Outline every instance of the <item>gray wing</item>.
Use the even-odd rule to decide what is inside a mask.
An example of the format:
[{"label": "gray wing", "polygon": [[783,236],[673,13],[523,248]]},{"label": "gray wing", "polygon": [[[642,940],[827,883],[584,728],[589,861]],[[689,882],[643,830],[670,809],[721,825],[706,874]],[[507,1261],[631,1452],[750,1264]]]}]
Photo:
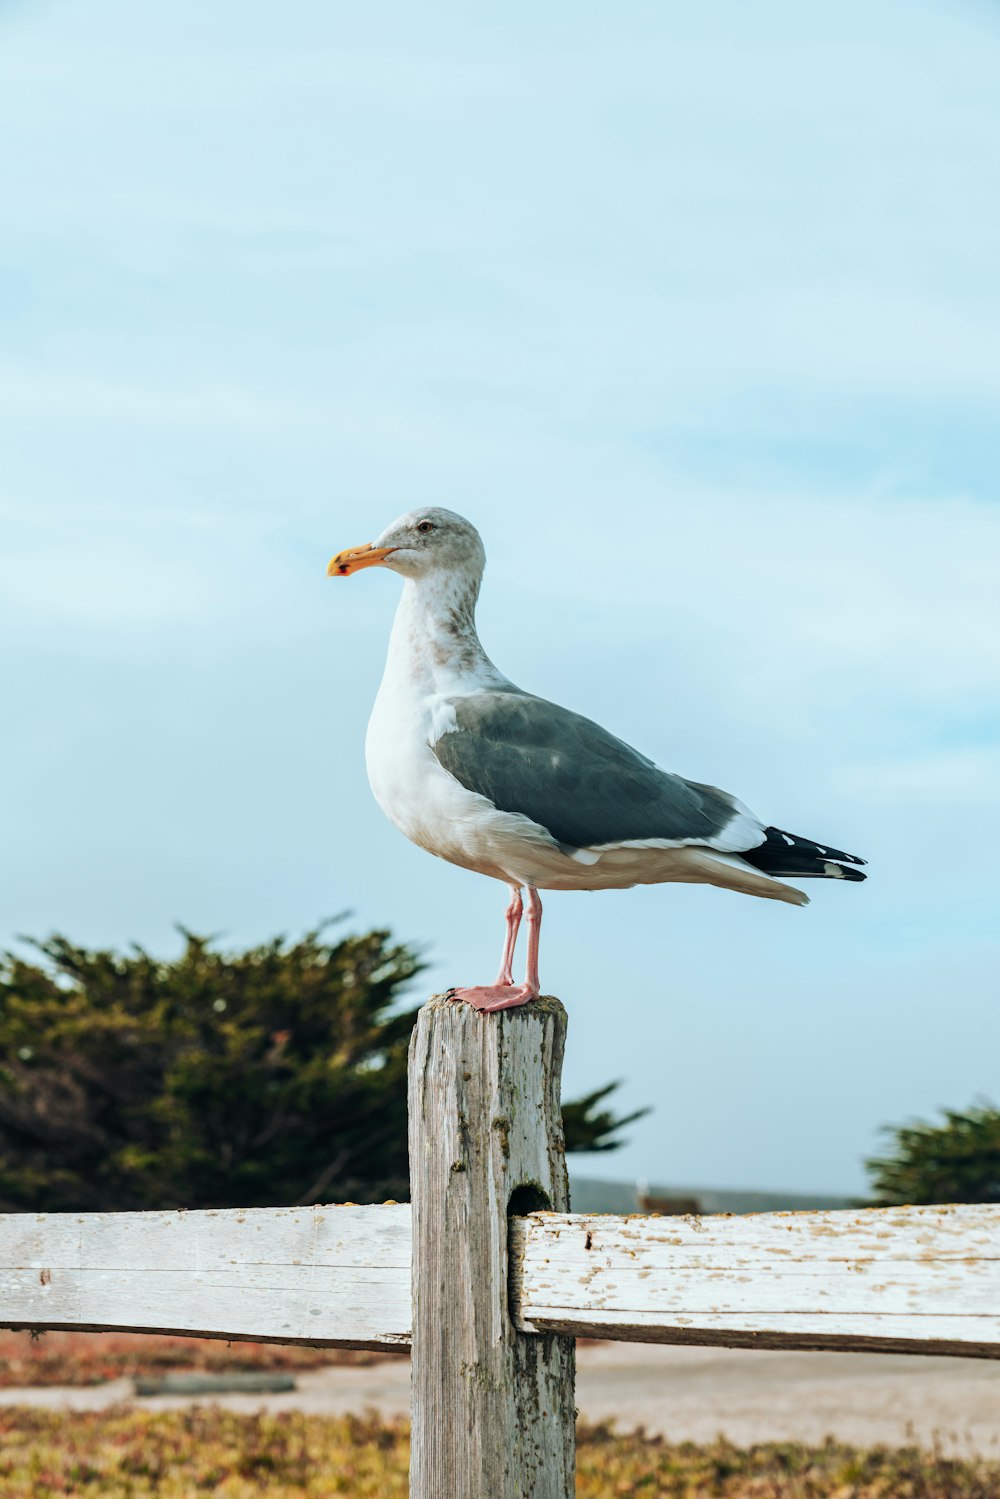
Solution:
[{"label": "gray wing", "polygon": [[467,789],[483,796],[504,812],[523,814],[547,830],[555,841],[568,849],[651,839],[719,845],[725,829],[735,821],[748,829],[735,845],[748,849],[763,838],[755,819],[724,791],[668,773],[590,720],[537,697],[514,690],[495,689],[449,700],[456,722],[431,746],[441,765]]}]

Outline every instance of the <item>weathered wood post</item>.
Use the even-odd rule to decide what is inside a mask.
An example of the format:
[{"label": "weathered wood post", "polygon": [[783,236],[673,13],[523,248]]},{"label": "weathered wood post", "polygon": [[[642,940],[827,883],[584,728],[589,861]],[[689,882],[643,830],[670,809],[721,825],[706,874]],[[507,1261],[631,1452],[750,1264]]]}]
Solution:
[{"label": "weathered wood post", "polygon": [[563,1336],[519,1334],[511,1323],[508,1305],[508,1217],[540,1208],[568,1212],[568,1190],[560,1105],[560,1080],[567,1016],[558,1000],[547,998],[491,1016],[437,996],[421,1009],[409,1048],[409,1131],[413,1236],[413,1291],[411,1499],[572,1499],[575,1472],[574,1341]]}]

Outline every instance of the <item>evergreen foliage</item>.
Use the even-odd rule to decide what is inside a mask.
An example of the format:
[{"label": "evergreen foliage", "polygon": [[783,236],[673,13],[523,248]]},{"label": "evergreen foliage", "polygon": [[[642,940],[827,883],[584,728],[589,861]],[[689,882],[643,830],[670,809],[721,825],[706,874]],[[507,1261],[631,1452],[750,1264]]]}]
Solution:
[{"label": "evergreen foliage", "polygon": [[[181,956],[164,962],[137,948],[126,954],[87,950],[58,935],[34,945],[38,958],[0,957],[0,1211],[84,1211],[306,1204],[322,1201],[374,1201],[407,1197],[406,1094],[407,1045],[416,1009],[398,1010],[398,995],[423,966],[413,953],[381,930],[328,942],[321,928],[292,943],[280,938],[237,954],[221,952],[210,940],[185,931]],[[608,1149],[622,1124],[602,1104],[610,1088],[565,1106],[569,1149]]]},{"label": "evergreen foliage", "polygon": [[971,1106],[965,1113],[946,1109],[943,1124],[920,1121],[886,1129],[893,1146],[885,1156],[870,1158],[865,1164],[873,1182],[875,1205],[1000,1202],[1000,1110],[989,1103]]},{"label": "evergreen foliage", "polygon": [[617,1119],[611,1109],[597,1107],[621,1085],[617,1080],[585,1095],[581,1099],[564,1103],[562,1109],[564,1132],[567,1152],[584,1151],[604,1151],[618,1149],[622,1142],[618,1132],[627,1125],[647,1115],[651,1110],[644,1108]]}]

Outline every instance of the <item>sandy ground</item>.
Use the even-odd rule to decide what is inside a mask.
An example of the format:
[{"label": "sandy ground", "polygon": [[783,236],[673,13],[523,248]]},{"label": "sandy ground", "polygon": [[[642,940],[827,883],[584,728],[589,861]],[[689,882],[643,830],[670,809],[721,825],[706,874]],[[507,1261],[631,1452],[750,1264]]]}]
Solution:
[{"label": "sandy ground", "polygon": [[[624,1430],[639,1427],[675,1439],[708,1440],[721,1433],[740,1445],[769,1440],[821,1441],[828,1435],[856,1444],[938,1444],[948,1452],[1000,1456],[1000,1363],[978,1360],[827,1353],[817,1354],[607,1344],[580,1348],[577,1407],[589,1421],[612,1419]],[[407,1415],[409,1406],[409,1362],[395,1359],[364,1367],[336,1367],[298,1374],[294,1393],[269,1395],[232,1394],[209,1397],[214,1404],[241,1411],[294,1409],[330,1414],[371,1409],[385,1415]],[[26,1404],[75,1409],[94,1409],[134,1397],[129,1379],[94,1387],[0,1390],[0,1405]],[[148,1409],[168,1408],[193,1403],[184,1397],[153,1397],[140,1401]]]}]

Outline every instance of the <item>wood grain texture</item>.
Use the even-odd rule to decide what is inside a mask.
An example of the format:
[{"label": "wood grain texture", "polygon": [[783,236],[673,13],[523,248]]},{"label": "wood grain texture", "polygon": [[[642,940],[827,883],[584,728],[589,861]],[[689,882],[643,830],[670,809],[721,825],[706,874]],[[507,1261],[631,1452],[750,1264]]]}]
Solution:
[{"label": "wood grain texture", "polygon": [[519,1328],[619,1340],[808,1349],[830,1348],[1000,1357],[1000,1205],[971,1205],[675,1218],[535,1214],[513,1225],[511,1298]]},{"label": "wood grain texture", "polygon": [[147,1331],[374,1349],[410,1343],[410,1209],[407,1204],[276,1209],[0,1216],[0,1326]]},{"label": "wood grain texture", "polygon": [[[985,1205],[699,1218],[592,1217],[540,1213],[511,1221],[511,1305],[521,1330],[626,1340],[775,1347],[869,1349],[1000,1357],[1000,1206]],[[0,1326],[153,1331],[362,1348],[405,1347],[410,1343],[411,1227],[409,1205],[118,1214],[0,1215]],[[510,1132],[501,1122],[494,1131],[501,1151]],[[506,1273],[495,1253],[491,1273]]]},{"label": "wood grain texture", "polygon": [[411,1044],[409,1105],[413,1249],[413,1439],[410,1482],[412,1499],[566,1499],[574,1493],[574,1344],[568,1337],[527,1337],[514,1330],[508,1306],[508,1206],[516,1188],[530,1188],[529,1207],[546,1200],[557,1212],[569,1207],[559,1093],[566,1018],[559,1001],[547,999],[491,1016],[439,998],[421,1009]]}]

